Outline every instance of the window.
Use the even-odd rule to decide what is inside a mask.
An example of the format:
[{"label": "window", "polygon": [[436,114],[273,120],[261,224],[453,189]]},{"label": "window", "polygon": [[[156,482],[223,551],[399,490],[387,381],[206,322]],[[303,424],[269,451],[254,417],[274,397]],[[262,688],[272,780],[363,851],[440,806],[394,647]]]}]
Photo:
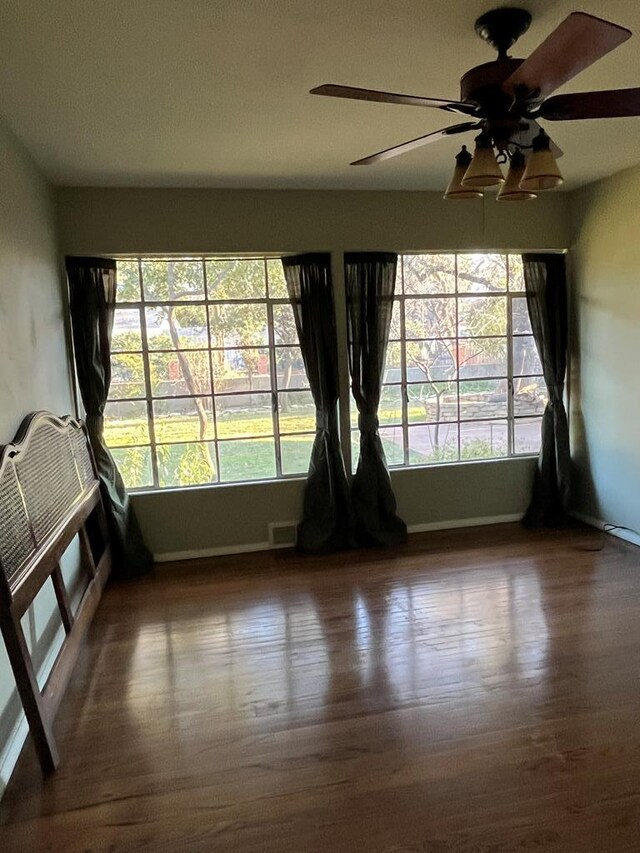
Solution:
[{"label": "window", "polygon": [[105,437],[128,488],[159,488],[256,480],[304,474],[307,470],[315,429],[315,410],[307,381],[280,260],[264,258],[244,259],[195,257],[174,259],[140,258],[117,261],[118,291],[112,345],[112,380],[105,415]]},{"label": "window", "polygon": [[[379,411],[380,432],[389,466],[408,466],[535,454],[540,446],[541,417],[546,401],[546,390],[528,316],[521,256],[512,254],[424,254],[399,257],[394,308]],[[352,400],[352,446],[355,467],[358,454],[357,410]]]},{"label": "window", "polygon": [[[131,258],[117,261],[118,291],[112,345],[112,380],[105,415],[105,436],[128,488],[163,488],[248,481],[305,475],[315,432],[315,411],[302,359],[280,258]],[[390,467],[397,467],[533,454],[539,452],[541,417],[546,401],[546,390],[528,316],[520,255],[509,254],[428,254],[400,256],[392,324],[379,411],[380,433]],[[357,463],[359,439],[356,406],[351,404],[353,461]]]}]

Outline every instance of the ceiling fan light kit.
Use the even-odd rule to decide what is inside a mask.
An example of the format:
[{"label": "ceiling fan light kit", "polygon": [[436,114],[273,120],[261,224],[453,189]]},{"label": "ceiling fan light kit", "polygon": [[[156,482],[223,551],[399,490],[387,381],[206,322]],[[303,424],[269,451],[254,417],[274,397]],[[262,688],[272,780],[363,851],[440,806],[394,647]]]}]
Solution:
[{"label": "ceiling fan light kit", "polygon": [[511,158],[509,169],[506,180],[500,189],[497,196],[497,201],[519,201],[535,199],[537,197],[535,193],[529,190],[524,189],[521,182],[525,171],[526,162],[524,156],[520,150],[516,149]]},{"label": "ceiling fan light kit", "polygon": [[483,131],[476,139],[475,151],[470,164],[462,179],[463,186],[481,189],[501,184],[504,180],[504,176],[497,161],[490,136]]},{"label": "ceiling fan light kit", "polygon": [[451,180],[448,185],[444,195],[444,199],[461,199],[482,198],[482,194],[481,190],[472,188],[468,186],[463,185],[462,180],[465,175],[472,160],[472,156],[464,144],[461,150],[456,157],[456,166]]},{"label": "ceiling fan light kit", "polygon": [[[452,135],[479,130],[473,159],[464,145],[457,158],[453,176],[444,195],[448,199],[476,198],[485,187],[502,185],[497,200],[525,200],[534,198],[537,192],[556,188],[564,182],[555,158],[562,154],[536,120],[558,121],[640,116],[640,88],[570,94],[548,97],[558,88],[627,40],[632,35],[628,29],[583,12],[573,12],[525,59],[510,57],[507,52],[531,24],[531,14],[524,9],[504,7],[486,12],[475,23],[476,33],[499,53],[497,59],[472,68],[460,80],[461,100],[448,100],[329,84],[311,89],[312,94],[377,102],[427,107],[465,115],[466,120],[355,161],[352,165],[369,165],[389,159]],[[509,171],[506,183],[499,164],[509,162]]]},{"label": "ceiling fan light kit", "polygon": [[529,158],[519,186],[524,190],[536,191],[553,189],[562,184],[563,179],[554,156],[550,149],[550,139],[543,129],[533,141],[533,151]]}]

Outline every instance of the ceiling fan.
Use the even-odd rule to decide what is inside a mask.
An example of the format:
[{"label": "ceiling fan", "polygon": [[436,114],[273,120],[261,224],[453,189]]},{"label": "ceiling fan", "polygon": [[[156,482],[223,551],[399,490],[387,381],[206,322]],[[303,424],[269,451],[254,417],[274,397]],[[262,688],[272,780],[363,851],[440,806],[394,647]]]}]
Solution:
[{"label": "ceiling fan", "polygon": [[[456,160],[456,173],[444,197],[462,198],[480,194],[479,189],[505,181],[498,163],[510,162],[510,173],[499,195],[506,199],[535,198],[535,190],[552,188],[563,181],[554,158],[562,154],[539,125],[537,119],[553,121],[640,116],[640,87],[549,96],[558,88],[628,39],[632,33],[628,29],[583,12],[573,12],[525,59],[510,57],[506,51],[528,30],[532,15],[524,9],[503,7],[486,12],[475,23],[476,34],[498,51],[497,59],[472,68],[460,80],[460,100],[439,99],[330,84],[322,85],[311,90],[311,94],[378,102],[428,107],[467,116],[468,120],[427,134],[355,161],[350,165],[370,165],[413,150],[439,139],[472,131],[479,131],[473,158],[464,145]],[[523,154],[532,151],[526,162]]]}]

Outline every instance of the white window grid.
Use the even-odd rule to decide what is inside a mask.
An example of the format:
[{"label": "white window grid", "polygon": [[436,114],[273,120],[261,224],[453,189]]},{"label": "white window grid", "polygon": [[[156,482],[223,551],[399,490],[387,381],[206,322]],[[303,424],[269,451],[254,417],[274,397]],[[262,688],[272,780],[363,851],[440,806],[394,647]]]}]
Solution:
[{"label": "white window grid", "polygon": [[[220,445],[230,441],[270,438],[274,441],[275,475],[267,479],[293,479],[304,476],[304,472],[284,473],[281,440],[291,436],[313,438],[314,431],[280,433],[279,393],[309,393],[308,386],[279,389],[276,362],[278,349],[299,348],[298,340],[276,342],[274,310],[277,306],[290,304],[287,297],[272,296],[269,280],[269,261],[280,260],[270,256],[232,258],[208,256],[170,258],[138,256],[119,259],[138,264],[139,299],[118,303],[117,308],[138,311],[142,350],[120,350],[113,355],[141,355],[143,364],[145,395],[122,398],[109,398],[109,402],[137,402],[145,404],[149,441],[134,445],[110,445],[112,450],[131,450],[133,446],[150,449],[152,481],[142,489],[181,488],[160,485],[157,448],[173,444],[199,444],[198,440],[157,441],[154,419],[154,402],[188,400],[198,397],[210,399],[214,437],[204,439],[214,450],[216,477],[212,484],[252,481],[220,479]],[[528,413],[520,415],[514,412],[514,380],[541,379],[539,373],[514,376],[513,344],[516,339],[530,337],[530,333],[513,331],[513,300],[524,298],[524,290],[511,287],[510,265],[513,254],[506,254],[507,290],[489,291],[459,291],[458,257],[475,253],[439,253],[432,254],[453,256],[455,265],[455,290],[449,293],[404,293],[404,259],[416,255],[399,255],[395,300],[400,310],[400,337],[390,337],[390,344],[400,344],[401,361],[399,382],[384,382],[383,388],[399,387],[401,395],[401,420],[381,422],[381,429],[401,428],[403,445],[401,461],[388,463],[393,468],[440,464],[436,462],[411,462],[409,430],[414,427],[435,425],[434,420],[409,420],[409,388],[430,383],[426,380],[410,381],[407,370],[407,343],[413,340],[406,337],[405,301],[411,299],[454,299],[456,307],[455,317],[456,337],[424,336],[425,341],[451,340],[457,348],[460,342],[482,341],[483,336],[466,337],[459,334],[459,300],[478,298],[506,298],[507,329],[505,336],[484,336],[506,340],[507,372],[486,377],[487,381],[505,381],[508,387],[506,416],[461,418],[460,384],[470,380],[459,377],[439,380],[456,386],[457,416],[440,422],[444,426],[455,426],[457,433],[457,462],[463,464],[461,426],[477,423],[506,422],[508,447],[506,454],[482,459],[530,456],[536,454],[516,452],[515,431],[518,422],[539,419],[539,415]],[[209,384],[212,392],[205,394],[153,394],[150,361],[155,354],[176,353],[173,349],[150,349],[147,333],[146,308],[170,307],[205,307],[208,347],[181,347],[181,352],[207,352],[209,356]],[[143,262],[185,261],[202,264],[204,297],[175,300],[151,300],[146,298],[142,275]],[[217,351],[264,349],[269,361],[270,390],[216,391],[212,358]],[[262,344],[223,346],[212,344],[211,306],[263,305],[266,309],[268,342]],[[214,299],[209,297],[206,262],[218,260],[258,261],[264,265],[265,297],[234,299]],[[221,397],[244,396],[270,395],[271,401],[272,432],[268,434],[246,434],[222,439],[218,432],[216,400]]]},{"label": "white window grid", "polygon": [[[498,373],[476,380],[492,382],[504,381],[507,385],[507,410],[504,416],[461,418],[460,384],[472,381],[468,378],[461,378],[457,369],[455,378],[435,380],[456,386],[457,417],[439,421],[441,427],[455,427],[457,435],[457,459],[451,461],[458,465],[473,461],[488,461],[514,457],[523,458],[537,455],[537,451],[517,452],[515,434],[518,423],[541,421],[541,415],[529,413],[517,414],[514,410],[515,382],[521,380],[543,381],[541,373],[515,373],[513,359],[514,342],[519,338],[531,338],[531,331],[519,332],[513,329],[514,300],[526,298],[524,290],[513,287],[511,272],[512,258],[521,256],[516,253],[492,252],[466,252],[450,253],[435,252],[405,254],[399,255],[393,308],[399,307],[400,337],[390,335],[389,344],[400,344],[401,361],[399,382],[383,382],[382,394],[386,388],[399,388],[401,399],[401,420],[380,422],[381,431],[400,428],[402,432],[402,460],[394,462],[387,459],[389,468],[420,467],[443,463],[439,460],[414,462],[411,458],[409,430],[416,427],[434,427],[437,422],[433,420],[409,420],[410,387],[430,384],[429,380],[409,381],[407,367],[407,345],[415,339],[406,336],[405,304],[407,300],[434,300],[447,299],[455,301],[455,337],[424,334],[424,338],[415,340],[428,342],[441,341],[452,342],[457,351],[460,343],[470,343],[487,339],[504,339],[506,347],[507,373]],[[427,254],[453,257],[455,290],[447,292],[406,293],[404,283],[405,259]],[[506,299],[506,335],[464,336],[459,335],[459,307],[462,299]],[[474,255],[500,255],[506,258],[506,288],[502,290],[463,291],[459,290],[458,257]],[[485,456],[474,459],[463,459],[462,454],[462,427],[474,424],[492,424],[506,422],[507,436],[507,452],[494,456]],[[357,439],[358,431],[352,426],[352,435]],[[355,408],[355,402],[351,398],[351,406]]]},{"label": "white window grid", "polygon": [[[274,443],[275,461],[275,476],[258,479],[294,479],[304,476],[304,472],[287,473],[283,471],[282,440],[290,437],[314,439],[315,430],[281,433],[279,394],[310,394],[308,383],[301,387],[281,389],[278,385],[276,359],[279,349],[300,349],[296,333],[295,340],[275,342],[274,307],[282,305],[291,307],[288,297],[272,297],[269,281],[269,262],[280,261],[280,257],[266,256],[219,257],[206,255],[185,257],[131,256],[118,258],[120,262],[136,263],[138,267],[138,288],[141,299],[130,301],[118,301],[116,308],[138,311],[142,350],[119,350],[111,355],[141,355],[143,363],[145,395],[122,398],[109,397],[107,403],[145,403],[149,442],[136,445],[109,444],[110,450],[115,451],[141,448],[150,450],[152,483],[131,490],[190,488],[197,486],[165,486],[160,484],[158,457],[158,448],[178,444],[201,444],[199,440],[157,441],[153,404],[165,401],[192,400],[197,397],[211,400],[214,437],[203,440],[214,449],[216,475],[215,479],[199,485],[211,485],[256,482],[258,478],[251,480],[220,479],[220,444],[242,440],[272,439]],[[176,354],[176,349],[149,349],[146,308],[172,307],[204,307],[206,311],[208,347],[179,347],[182,353],[205,352],[209,353],[209,381],[211,392],[197,395],[188,394],[160,395],[153,393],[150,361],[155,354]],[[175,300],[151,300],[146,298],[143,282],[143,263],[148,262],[168,262],[173,261],[198,262],[202,267],[204,297]],[[212,344],[211,321],[211,306],[261,305],[266,307],[268,341],[263,344],[222,346]],[[251,350],[266,350],[269,361],[270,390],[216,391],[214,380],[213,355],[217,352]],[[210,299],[207,278],[207,261],[260,261],[264,267],[265,296],[260,298]],[[221,438],[218,433],[216,402],[220,397],[267,396],[271,397],[272,432]]]}]

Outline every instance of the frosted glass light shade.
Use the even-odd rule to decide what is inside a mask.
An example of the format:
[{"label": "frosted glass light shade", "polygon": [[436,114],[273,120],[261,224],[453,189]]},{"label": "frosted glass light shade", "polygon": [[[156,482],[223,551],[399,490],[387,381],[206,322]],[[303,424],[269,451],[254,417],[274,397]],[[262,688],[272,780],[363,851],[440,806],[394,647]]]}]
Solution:
[{"label": "frosted glass light shade", "polygon": [[528,161],[522,178],[520,182],[520,188],[529,191],[538,191],[552,189],[563,183],[563,178],[560,172],[555,158],[550,148],[550,139],[542,128],[532,144],[533,152]]},{"label": "frosted glass light shade", "polygon": [[466,146],[462,146],[462,149],[456,157],[456,166],[452,177],[443,196],[444,199],[464,199],[481,198],[482,194],[480,190],[464,186],[462,180],[472,160],[471,154],[467,151]]},{"label": "frosted glass light shade", "polygon": [[534,151],[529,159],[522,178],[520,182],[520,188],[527,191],[541,191],[555,188],[563,183],[563,179],[552,151],[548,150],[544,150]]},{"label": "frosted glass light shade", "polygon": [[499,165],[496,160],[492,147],[482,142],[477,142],[472,160],[462,180],[462,186],[481,189],[486,187],[498,185],[504,181],[504,177]]},{"label": "frosted glass light shade", "polygon": [[497,196],[497,201],[518,201],[534,199],[537,197],[534,192],[521,188],[521,183],[525,170],[525,159],[521,152],[517,150],[511,158],[510,165],[506,180],[500,189]]}]

